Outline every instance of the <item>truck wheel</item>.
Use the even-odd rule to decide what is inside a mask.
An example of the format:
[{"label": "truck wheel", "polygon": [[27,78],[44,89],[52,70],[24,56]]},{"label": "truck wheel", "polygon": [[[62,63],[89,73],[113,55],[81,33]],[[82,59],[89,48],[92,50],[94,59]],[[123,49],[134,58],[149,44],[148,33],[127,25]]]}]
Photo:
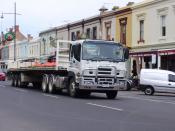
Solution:
[{"label": "truck wheel", "polygon": [[11,80],[11,86],[14,86],[14,77],[12,77]]},{"label": "truck wheel", "polygon": [[68,91],[70,96],[73,97],[79,97],[79,93],[77,89],[76,88],[76,84],[74,79],[72,78],[70,81]]},{"label": "truck wheel", "polygon": [[47,92],[48,88],[47,79],[49,78],[47,76],[43,76],[42,85],[42,90],[45,94]]},{"label": "truck wheel", "polygon": [[110,92],[106,92],[106,95],[108,99],[115,99],[118,93],[118,91],[108,91]]},{"label": "truck wheel", "polygon": [[21,78],[20,74],[17,78],[17,81],[18,85],[17,86],[21,88],[25,87],[23,81],[22,83]]},{"label": "truck wheel", "polygon": [[18,76],[15,76],[14,79],[14,86],[17,87],[18,87]]},{"label": "truck wheel", "polygon": [[41,87],[41,83],[33,82],[32,85],[33,83],[33,87],[38,88],[40,89]]},{"label": "truck wheel", "polygon": [[55,89],[54,80],[54,76],[51,76],[49,79],[48,89],[49,93],[55,93]]},{"label": "truck wheel", "polygon": [[153,95],[154,93],[154,89],[151,87],[146,87],[145,92],[144,90],[145,95]]}]

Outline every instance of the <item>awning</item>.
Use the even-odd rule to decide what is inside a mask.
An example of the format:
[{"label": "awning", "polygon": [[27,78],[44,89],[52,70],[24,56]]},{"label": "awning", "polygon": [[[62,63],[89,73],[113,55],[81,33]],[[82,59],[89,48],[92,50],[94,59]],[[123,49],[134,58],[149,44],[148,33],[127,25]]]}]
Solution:
[{"label": "awning", "polygon": [[149,51],[147,52],[130,52],[130,56],[150,56],[154,54],[157,54],[157,51]]},{"label": "awning", "polygon": [[175,54],[175,49],[169,50],[171,49],[165,49],[163,50],[154,51],[140,52],[130,52],[130,56],[149,56],[158,54],[159,55],[166,55]]}]

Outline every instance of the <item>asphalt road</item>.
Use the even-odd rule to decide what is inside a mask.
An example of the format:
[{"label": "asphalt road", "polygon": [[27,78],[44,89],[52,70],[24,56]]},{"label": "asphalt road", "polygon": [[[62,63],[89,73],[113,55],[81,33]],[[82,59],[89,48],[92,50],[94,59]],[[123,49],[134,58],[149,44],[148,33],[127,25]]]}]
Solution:
[{"label": "asphalt road", "polygon": [[0,82],[0,131],[175,131],[175,94],[156,94],[153,96],[145,96],[142,92],[134,91],[120,91],[117,98],[114,100],[108,100],[104,94],[92,94],[90,98],[82,99],[69,97],[68,95],[64,93],[60,95],[58,94],[53,95],[45,94],[41,93],[41,91],[37,89],[33,89],[30,87],[24,89],[20,88],[11,87],[9,82]]}]

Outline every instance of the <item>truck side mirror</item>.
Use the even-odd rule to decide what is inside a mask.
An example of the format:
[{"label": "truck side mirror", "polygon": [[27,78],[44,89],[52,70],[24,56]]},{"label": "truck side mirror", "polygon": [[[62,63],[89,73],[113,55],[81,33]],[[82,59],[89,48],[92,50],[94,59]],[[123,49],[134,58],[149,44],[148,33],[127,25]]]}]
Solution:
[{"label": "truck side mirror", "polygon": [[127,60],[129,59],[129,49],[128,48],[124,48],[124,59]]}]

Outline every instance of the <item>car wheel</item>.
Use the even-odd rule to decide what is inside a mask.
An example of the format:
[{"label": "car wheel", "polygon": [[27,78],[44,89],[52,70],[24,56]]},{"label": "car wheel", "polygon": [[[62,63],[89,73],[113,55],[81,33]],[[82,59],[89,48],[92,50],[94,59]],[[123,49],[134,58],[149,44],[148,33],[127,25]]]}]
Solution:
[{"label": "car wheel", "polygon": [[144,90],[145,95],[153,95],[154,93],[154,89],[151,87],[146,87],[145,92]]}]

